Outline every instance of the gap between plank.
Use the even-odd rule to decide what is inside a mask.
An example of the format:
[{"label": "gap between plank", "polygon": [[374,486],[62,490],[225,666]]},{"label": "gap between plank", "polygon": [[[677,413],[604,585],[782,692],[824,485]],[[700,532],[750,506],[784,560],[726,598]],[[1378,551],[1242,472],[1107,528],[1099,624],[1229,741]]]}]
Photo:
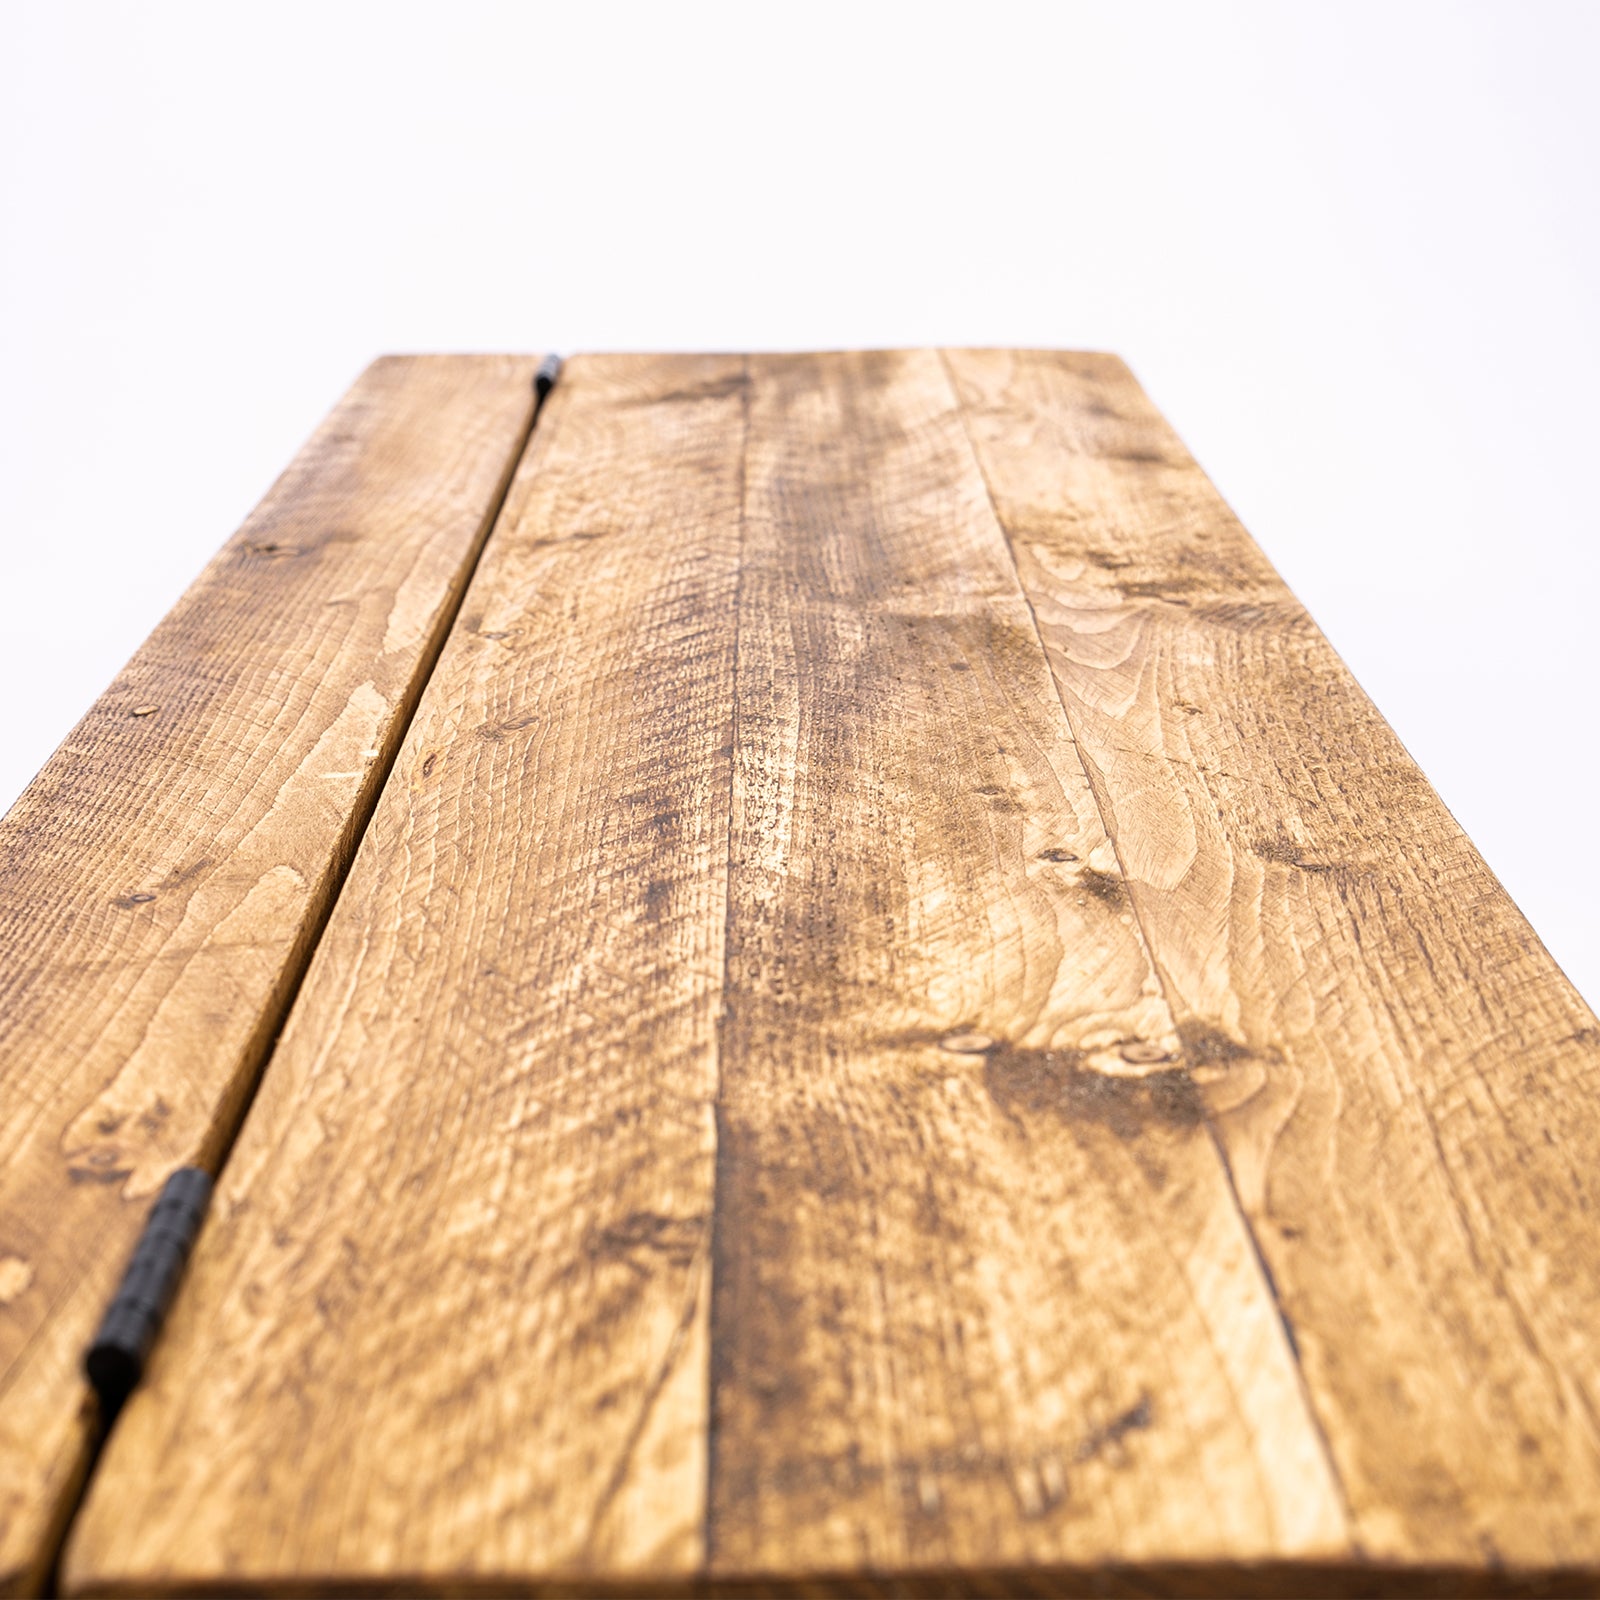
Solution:
[{"label": "gap between plank", "polygon": [[[205,1168],[217,1184],[271,1063],[272,1055],[341,894],[351,866],[409,732],[423,694],[439,662],[501,514],[515,476],[525,456],[558,379],[541,391],[531,379],[534,396],[526,423],[506,463],[459,578],[454,600],[445,602],[394,717],[390,749],[373,767],[333,853],[325,901],[289,958],[275,1005],[259,1021],[252,1053],[257,1059],[246,1069],[233,1111],[222,1110],[215,1129],[205,1138],[194,1164]],[[82,1463],[75,1488],[64,1497],[45,1567],[44,1594],[59,1593],[59,1560],[115,1425],[116,1417],[102,1423]]]},{"label": "gap between plank", "polygon": [[[1253,1225],[1242,1204],[1234,1173],[1210,1110],[1202,1098],[1203,1123],[1258,1270],[1288,1346],[1303,1404],[1339,1496],[1348,1544],[1357,1557],[1363,1555],[1349,1496],[1321,1419],[1314,1406],[1301,1361],[1298,1339]],[[1061,710],[1101,818],[1102,828],[1111,844],[1123,882],[1129,882],[1100,776],[1086,754],[1048,653],[1032,596],[1021,576],[1011,538],[971,432],[966,409],[943,346],[938,349],[939,362],[971,456],[1024,601]],[[1177,1014],[1166,976],[1157,960],[1135,898],[1130,890],[1127,899],[1169,1012],[1177,1022]],[[1189,1069],[1187,1045],[1183,1045],[1185,1069]]]},{"label": "gap between plank", "polygon": [[716,1306],[722,1245],[722,1197],[724,1186],[725,1123],[722,1098],[722,1071],[729,996],[729,952],[732,941],[735,832],[734,805],[738,787],[739,732],[739,661],[748,505],[748,459],[751,413],[751,363],[747,354],[742,360],[742,435],[739,462],[739,540],[735,571],[733,639],[731,663],[730,731],[722,982],[716,1026],[716,1079],[713,1100],[713,1167],[707,1308],[706,1465],[702,1519],[702,1572],[710,1574],[714,1560],[715,1525],[713,1516],[714,1492],[718,1468]]}]

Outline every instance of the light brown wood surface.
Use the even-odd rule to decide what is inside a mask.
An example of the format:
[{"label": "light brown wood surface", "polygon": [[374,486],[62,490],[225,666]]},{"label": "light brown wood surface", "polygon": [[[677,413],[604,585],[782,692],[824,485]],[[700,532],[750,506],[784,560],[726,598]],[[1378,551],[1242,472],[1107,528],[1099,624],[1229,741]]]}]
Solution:
[{"label": "light brown wood surface", "polygon": [[251,1110],[146,1386],[124,1412],[67,1547],[68,1592],[368,1589],[642,1593],[1590,1593],[1600,1591],[1600,1030],[1347,671],[1114,357],[956,351],[813,356],[575,358],[545,411]]},{"label": "light brown wood surface", "polygon": [[1343,1548],[1343,1513],[1276,1313],[1181,1061],[1178,1042],[937,352],[753,360],[739,628],[738,712],[713,1295],[712,1571],[729,1575],[950,1571],[1326,1554]]},{"label": "light brown wood surface", "polygon": [[80,1359],[162,1180],[178,1164],[216,1161],[251,1085],[408,718],[528,430],[536,357],[430,357],[376,362],[0,823],[0,1594],[38,1585],[96,1433]]},{"label": "light brown wood surface", "polygon": [[[983,464],[1149,942],[1247,1215],[1296,1336],[1310,1396],[1330,1442],[1361,1548],[1377,1559],[1600,1570],[1600,1035],[1594,1014],[1574,991],[1351,675],[1118,360],[1062,354],[965,352],[950,357]],[[1509,753],[1486,730],[1484,781],[1504,784]]]}]

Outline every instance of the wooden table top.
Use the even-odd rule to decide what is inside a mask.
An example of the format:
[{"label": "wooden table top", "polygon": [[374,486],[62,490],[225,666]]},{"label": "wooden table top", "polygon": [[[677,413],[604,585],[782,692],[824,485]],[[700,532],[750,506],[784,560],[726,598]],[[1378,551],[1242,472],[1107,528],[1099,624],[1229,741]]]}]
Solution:
[{"label": "wooden table top", "polygon": [[[576,356],[539,409],[532,357],[393,357],[373,365],[0,824],[0,1590],[11,1592],[1138,1594],[1600,1593],[1600,1027],[1324,638],[1116,357],[1055,352],[912,351],[818,355]],[[192,1163],[219,1175],[212,1207],[141,1386],[112,1418],[81,1376],[83,1355],[167,1175]],[[1485,741],[1485,781],[1508,785],[1505,748]]]}]

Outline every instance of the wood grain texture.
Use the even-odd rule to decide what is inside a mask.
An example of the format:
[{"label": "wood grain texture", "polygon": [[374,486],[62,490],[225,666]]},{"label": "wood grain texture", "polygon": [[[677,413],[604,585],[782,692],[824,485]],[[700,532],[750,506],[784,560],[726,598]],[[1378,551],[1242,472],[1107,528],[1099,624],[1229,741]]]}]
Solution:
[{"label": "wood grain texture", "polygon": [[0,1593],[35,1587],[78,1482],[95,1426],[78,1363],[160,1182],[178,1164],[213,1161],[271,1038],[529,428],[534,357],[433,357],[376,362],[0,823],[0,1530]]},{"label": "wood grain texture", "polygon": [[[1109,357],[958,351],[949,356],[979,453],[1186,1047],[1187,1066],[1226,1149],[1241,1200],[1297,1337],[1310,1393],[1347,1491],[1361,1547],[1379,1560],[1458,1562],[1489,1574],[1563,1568],[1600,1575],[1600,1040],[1594,1015],[1573,990],[1375,709],[1120,362]],[[1485,781],[1506,784],[1511,729],[1485,729]]]},{"label": "wood grain texture", "polygon": [[1327,1555],[1344,1549],[1343,1511],[1298,1386],[1291,1352],[1211,1140],[1013,567],[936,352],[752,360],[714,1276],[711,1572],[727,1578],[945,1574],[980,1583],[1007,1569],[1093,1573],[1105,1563]]},{"label": "wood grain texture", "polygon": [[875,1595],[1595,1593],[1600,1583],[1600,1030],[1329,646],[1116,359],[1053,352],[884,352],[823,356],[577,358],[546,411],[274,1055],[148,1381],[123,1417],[68,1547],[72,1594],[213,1590]]},{"label": "wood grain texture", "polygon": [[441,1586],[561,1577],[691,1574],[702,1555],[716,1021],[723,969],[743,392],[740,358],[586,358],[567,364],[356,860],[232,1160],[150,1379],[125,1412],[66,1552],[65,1580],[74,1589],[241,1582],[309,1589],[360,1581]]}]

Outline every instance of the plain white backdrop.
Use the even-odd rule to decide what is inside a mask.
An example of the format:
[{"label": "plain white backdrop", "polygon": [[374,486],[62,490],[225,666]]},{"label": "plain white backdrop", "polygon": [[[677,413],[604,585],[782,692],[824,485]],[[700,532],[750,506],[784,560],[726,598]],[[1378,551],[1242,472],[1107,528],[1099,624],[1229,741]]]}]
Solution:
[{"label": "plain white backdrop", "polygon": [[388,350],[837,347],[962,343],[1112,348],[1125,356],[1377,701],[1580,988],[1600,999],[1600,864],[1595,855],[1596,440],[1600,435],[1600,5],[1353,3],[882,6],[407,4],[0,3],[0,807],[9,803],[371,355]]}]

